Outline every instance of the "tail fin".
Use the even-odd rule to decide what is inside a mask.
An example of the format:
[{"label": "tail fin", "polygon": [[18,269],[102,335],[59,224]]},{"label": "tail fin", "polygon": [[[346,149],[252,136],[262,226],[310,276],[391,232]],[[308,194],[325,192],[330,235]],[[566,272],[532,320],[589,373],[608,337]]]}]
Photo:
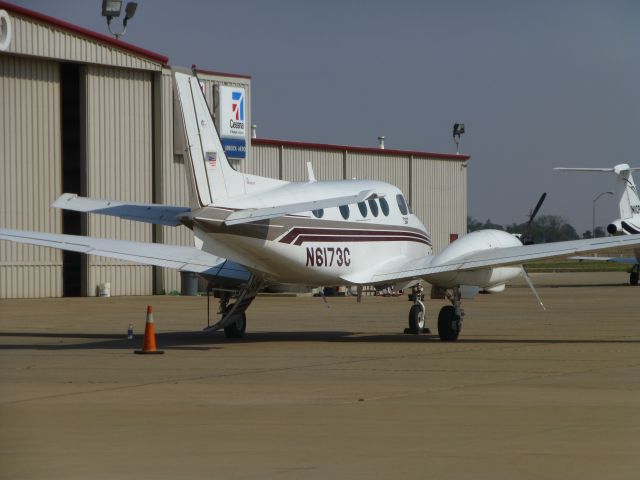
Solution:
[{"label": "tail fin", "polygon": [[232,168],[228,161],[216,130],[198,79],[194,76],[175,72],[175,87],[181,111],[186,142],[185,159],[187,174],[191,180],[189,184],[193,190],[192,195],[200,207],[216,203],[224,199],[244,193],[244,175]]},{"label": "tail fin", "polygon": [[620,201],[619,204],[621,219],[625,219],[640,214],[640,197],[639,199],[637,188],[632,175],[632,170],[640,170],[640,168],[631,168],[626,164],[622,164],[614,167],[614,170],[617,175],[617,192],[620,197]]},{"label": "tail fin", "polygon": [[624,220],[634,215],[640,214],[640,200],[636,186],[631,172],[635,170],[640,170],[638,167],[632,168],[627,164],[621,164],[608,168],[573,168],[557,167],[553,170],[592,172],[611,172],[615,173],[617,177],[616,192],[619,198],[619,202],[620,218]]}]

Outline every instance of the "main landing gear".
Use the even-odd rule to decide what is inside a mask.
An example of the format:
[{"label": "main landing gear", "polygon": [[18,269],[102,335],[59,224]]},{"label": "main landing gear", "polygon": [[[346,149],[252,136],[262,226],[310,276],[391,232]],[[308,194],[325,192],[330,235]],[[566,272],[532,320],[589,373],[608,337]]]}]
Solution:
[{"label": "main landing gear", "polygon": [[[449,342],[456,341],[461,331],[464,312],[461,306],[461,293],[458,286],[450,290],[439,290],[444,295],[437,298],[446,298],[450,300],[451,305],[447,305],[441,308],[438,317],[438,335],[442,341]],[[423,333],[430,333],[425,320],[426,309],[423,302],[424,298],[424,289],[421,284],[417,284],[413,289],[409,299],[414,302],[409,312],[409,327],[405,329],[404,333],[416,334]]]},{"label": "main landing gear", "polygon": [[629,281],[630,285],[638,285],[639,281],[640,271],[640,264],[635,264],[632,268],[630,272],[630,279]]},{"label": "main landing gear", "polygon": [[[208,325],[203,331],[215,331],[224,328],[225,336],[230,339],[238,339],[243,337],[245,333],[247,321],[245,312],[254,299],[261,285],[261,280],[253,275],[247,284],[239,290],[216,289],[220,294],[218,313],[222,315],[221,319],[213,325]],[[231,300],[235,300],[234,302],[230,304]],[[209,312],[207,314],[209,319]]]}]

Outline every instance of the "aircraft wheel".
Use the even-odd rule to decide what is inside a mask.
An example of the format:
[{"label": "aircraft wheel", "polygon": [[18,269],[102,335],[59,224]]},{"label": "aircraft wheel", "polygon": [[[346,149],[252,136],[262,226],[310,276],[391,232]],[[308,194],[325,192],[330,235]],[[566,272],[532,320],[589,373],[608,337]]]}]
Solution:
[{"label": "aircraft wheel", "polygon": [[243,338],[246,328],[246,316],[244,312],[242,315],[237,317],[236,321],[230,325],[224,328],[225,335],[227,338],[234,339]]},{"label": "aircraft wheel", "polygon": [[409,329],[413,332],[422,332],[425,327],[425,317],[424,313],[422,309],[418,304],[413,304],[410,310],[408,322],[409,324]]},{"label": "aircraft wheel", "polygon": [[629,281],[630,285],[638,285],[639,281],[639,272],[631,272],[630,275],[630,279]]},{"label": "aircraft wheel", "polygon": [[457,317],[455,309],[452,305],[446,305],[440,310],[438,318],[438,333],[441,340],[448,342],[457,340],[461,329],[461,320]]}]

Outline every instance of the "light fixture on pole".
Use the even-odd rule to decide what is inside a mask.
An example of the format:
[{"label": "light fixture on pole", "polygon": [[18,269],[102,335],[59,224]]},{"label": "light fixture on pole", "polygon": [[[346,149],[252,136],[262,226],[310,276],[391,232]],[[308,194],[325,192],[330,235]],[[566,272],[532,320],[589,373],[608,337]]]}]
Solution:
[{"label": "light fixture on pole", "polygon": [[125,17],[123,23],[123,30],[118,33],[113,32],[111,28],[111,23],[112,19],[119,17],[121,13],[122,5],[122,0],[103,0],[102,7],[102,16],[106,17],[109,31],[118,40],[126,31],[128,22],[135,14],[137,7],[137,2],[129,2],[125,8]]},{"label": "light fixture on pole", "polygon": [[456,154],[459,154],[459,146],[461,139],[461,135],[465,133],[465,125],[463,124],[455,123],[453,127],[453,137],[454,141],[456,144]]},{"label": "light fixture on pole", "polygon": [[596,196],[593,201],[592,220],[592,238],[596,238],[595,229],[596,203],[597,200],[601,197],[605,195],[613,195],[613,192],[609,191],[605,192],[603,192]]}]

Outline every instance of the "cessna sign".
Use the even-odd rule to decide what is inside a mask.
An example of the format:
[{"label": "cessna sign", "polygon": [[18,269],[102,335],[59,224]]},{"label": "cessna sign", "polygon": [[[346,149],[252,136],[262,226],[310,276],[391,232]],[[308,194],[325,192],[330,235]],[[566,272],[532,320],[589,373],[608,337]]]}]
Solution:
[{"label": "cessna sign", "polygon": [[246,136],[247,132],[246,109],[246,95],[245,88],[220,85],[218,89],[219,122],[221,140],[227,157],[244,159],[246,154]]}]

